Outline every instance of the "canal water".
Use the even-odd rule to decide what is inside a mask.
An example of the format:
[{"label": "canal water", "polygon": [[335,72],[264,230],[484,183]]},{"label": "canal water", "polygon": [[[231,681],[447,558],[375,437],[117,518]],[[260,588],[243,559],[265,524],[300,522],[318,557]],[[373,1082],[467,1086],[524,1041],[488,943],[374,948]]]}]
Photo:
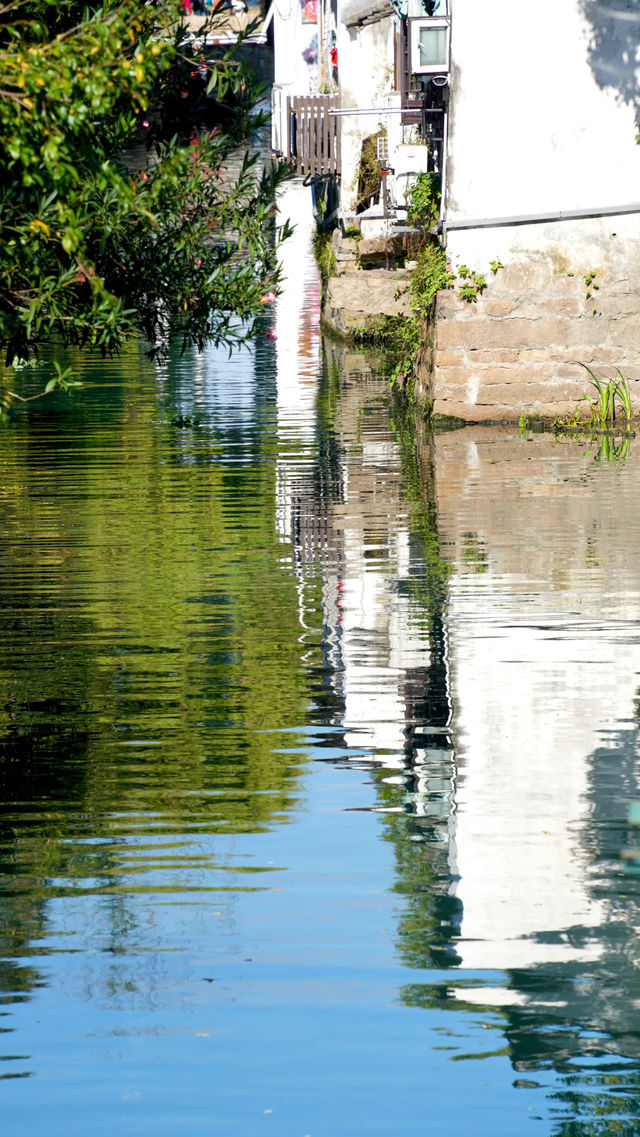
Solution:
[{"label": "canal water", "polygon": [[[153,364],[135,349],[114,361],[75,357],[84,389],[28,408],[1,438],[0,651],[0,1112],[3,1137],[176,1137],[362,1137],[634,1134],[640,1125],[640,830],[634,824],[639,778],[640,594],[640,444],[584,443],[490,426],[422,436],[367,362],[319,339],[319,288],[310,249],[307,190],[292,185],[282,206],[300,222],[284,258],[288,285],[253,345],[231,358],[214,349]],[[23,383],[37,390],[48,375],[46,359]]]}]

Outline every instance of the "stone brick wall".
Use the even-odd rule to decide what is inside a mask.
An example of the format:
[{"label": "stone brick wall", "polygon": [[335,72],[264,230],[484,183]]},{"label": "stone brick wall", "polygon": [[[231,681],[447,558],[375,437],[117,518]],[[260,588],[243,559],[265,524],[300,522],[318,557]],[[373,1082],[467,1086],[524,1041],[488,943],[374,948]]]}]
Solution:
[{"label": "stone brick wall", "polygon": [[341,274],[328,281],[323,302],[322,315],[323,326],[335,334],[347,338],[368,325],[380,315],[391,316],[409,314],[409,303],[406,291],[408,283],[407,274],[404,270],[388,271],[381,269],[372,269],[364,271],[355,271]]},{"label": "stone brick wall", "polygon": [[515,421],[523,414],[556,417],[573,412],[585,393],[593,394],[588,375],[575,361],[587,364],[602,379],[613,377],[617,366],[628,380],[636,412],[640,412],[640,271],[633,266],[624,272],[597,272],[590,284],[586,270],[571,271],[549,259],[511,262],[495,274],[486,273],[488,286],[474,304],[461,299],[456,289],[444,291],[437,296],[434,330],[434,361],[432,377],[433,412],[474,421]]}]

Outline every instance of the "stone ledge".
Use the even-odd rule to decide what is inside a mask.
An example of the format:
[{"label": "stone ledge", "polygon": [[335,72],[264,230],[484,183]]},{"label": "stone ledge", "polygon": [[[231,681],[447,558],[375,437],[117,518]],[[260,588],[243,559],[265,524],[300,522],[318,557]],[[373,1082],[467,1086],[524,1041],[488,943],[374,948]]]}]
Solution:
[{"label": "stone ledge", "polygon": [[354,272],[331,278],[327,284],[323,307],[323,320],[328,327],[340,336],[347,337],[358,327],[365,325],[381,315],[386,316],[410,315],[409,298],[403,291],[407,284],[407,274],[401,271],[391,273],[385,270],[372,269],[365,272]]},{"label": "stone ledge", "polygon": [[424,236],[416,231],[390,235],[385,237],[374,237],[361,239],[358,244],[358,253],[359,259],[362,264],[373,262],[401,260],[417,252],[424,240]]}]

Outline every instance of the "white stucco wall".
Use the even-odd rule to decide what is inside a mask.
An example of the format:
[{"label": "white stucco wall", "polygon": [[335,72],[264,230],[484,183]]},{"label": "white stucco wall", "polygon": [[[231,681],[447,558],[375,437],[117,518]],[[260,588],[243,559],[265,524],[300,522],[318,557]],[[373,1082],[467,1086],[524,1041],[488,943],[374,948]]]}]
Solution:
[{"label": "white stucco wall", "polygon": [[[338,52],[342,108],[371,107],[385,103],[394,86],[394,21],[391,10],[388,18],[355,30],[350,30],[341,23],[338,34]],[[362,116],[344,116],[342,123],[342,171],[341,206],[345,211],[355,208],[357,186],[354,182],[360,158],[362,139],[377,132],[381,124],[390,127],[390,117]]]},{"label": "white stucco wall", "polygon": [[[636,0],[604,0],[558,0],[551,6],[532,5],[524,0],[495,0],[489,5],[479,5],[476,0],[456,0],[452,8],[452,64],[447,175],[446,217],[451,221],[613,206],[640,201],[640,148],[636,144],[638,44],[640,37],[640,6]],[[484,257],[505,259],[516,253],[561,242],[574,249],[583,241],[606,257],[612,232],[627,239],[640,236],[640,215],[574,224],[571,234],[562,230],[563,224],[482,231],[452,231],[447,242],[454,259],[473,260],[480,269]],[[619,256],[619,246],[612,246],[612,256]]]}]

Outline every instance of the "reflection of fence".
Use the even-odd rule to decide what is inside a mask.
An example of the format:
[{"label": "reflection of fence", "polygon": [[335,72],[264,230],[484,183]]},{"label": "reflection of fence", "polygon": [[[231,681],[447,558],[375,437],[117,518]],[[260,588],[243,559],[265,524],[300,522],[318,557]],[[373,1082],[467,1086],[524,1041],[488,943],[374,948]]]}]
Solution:
[{"label": "reflection of fence", "polygon": [[287,101],[288,121],[288,141],[286,156],[292,160],[296,172],[305,175],[340,174],[340,117],[328,114],[329,110],[337,108],[337,99],[330,95],[288,97]]}]

